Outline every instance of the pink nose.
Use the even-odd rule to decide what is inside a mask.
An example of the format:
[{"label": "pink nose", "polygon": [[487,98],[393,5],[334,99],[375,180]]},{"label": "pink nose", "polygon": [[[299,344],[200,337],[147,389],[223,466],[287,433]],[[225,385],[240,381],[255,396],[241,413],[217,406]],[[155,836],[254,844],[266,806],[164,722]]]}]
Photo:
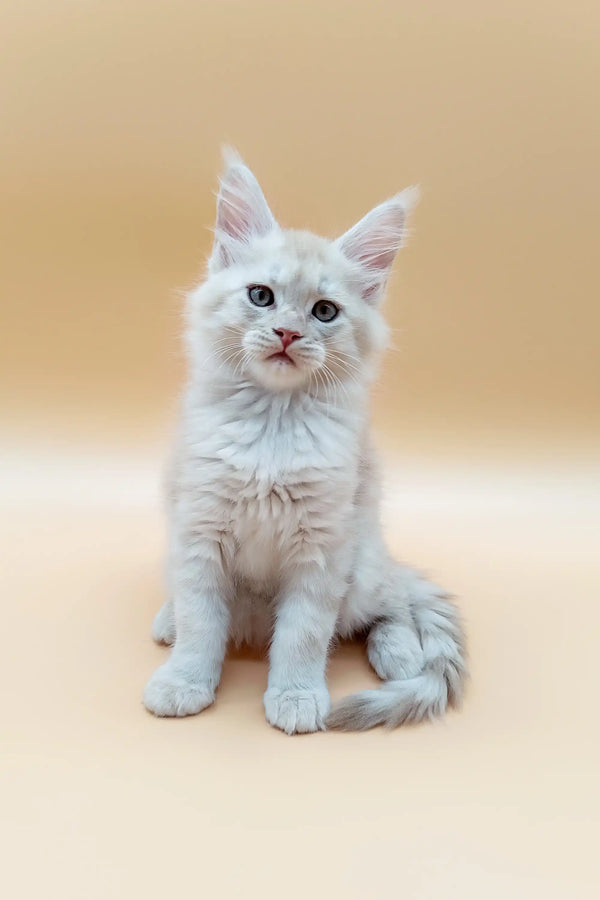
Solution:
[{"label": "pink nose", "polygon": [[284,351],[294,341],[299,339],[303,336],[300,333],[286,329],[273,329],[275,333],[280,337]]}]

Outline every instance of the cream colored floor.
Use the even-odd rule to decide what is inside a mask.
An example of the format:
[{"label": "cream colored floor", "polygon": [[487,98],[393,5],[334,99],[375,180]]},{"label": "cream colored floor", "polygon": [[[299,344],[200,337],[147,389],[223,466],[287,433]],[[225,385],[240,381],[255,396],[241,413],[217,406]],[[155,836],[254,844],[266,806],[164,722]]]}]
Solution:
[{"label": "cream colored floor", "polygon": [[[162,522],[156,486],[158,465],[154,460],[73,454],[49,459],[19,457],[9,468],[7,514],[3,517],[2,794],[4,897],[97,900],[172,897],[263,897],[536,898],[598,898],[598,656],[600,564],[598,538],[600,499],[597,472],[572,469],[564,474],[517,469],[465,471],[411,465],[388,474],[385,516],[391,545],[402,557],[424,566],[459,595],[470,637],[472,681],[464,709],[440,724],[362,734],[321,734],[291,739],[267,727],[260,703],[267,673],[264,662],[240,655],[228,659],[216,706],[200,716],[178,721],[153,719],[140,705],[143,681],[166,654],[149,640],[150,621],[161,599]],[[334,697],[373,681],[360,648],[350,646],[335,653],[329,677]]]}]

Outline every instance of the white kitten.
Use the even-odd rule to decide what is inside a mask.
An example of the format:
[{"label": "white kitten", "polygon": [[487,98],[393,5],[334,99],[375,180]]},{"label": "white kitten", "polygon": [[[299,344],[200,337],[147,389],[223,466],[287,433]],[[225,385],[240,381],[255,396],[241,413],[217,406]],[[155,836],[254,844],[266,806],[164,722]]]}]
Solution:
[{"label": "white kitten", "polygon": [[[268,722],[290,734],[326,728],[361,729],[384,723],[390,725],[436,716],[460,700],[465,671],[462,633],[456,611],[443,591],[389,558],[380,530],[378,480],[369,437],[368,391],[388,333],[379,308],[392,261],[404,238],[406,215],[417,196],[411,188],[377,207],[334,243],[306,232],[283,230],[276,223],[254,176],[238,158],[230,154],[219,192],[214,246],[206,281],[189,296],[187,338],[190,366],[175,462],[170,513],[169,598],[154,620],[153,635],[157,641],[174,644],[169,660],[154,673],[145,690],[144,705],[159,717],[195,714],[213,703],[228,640],[270,646],[270,669],[264,703]],[[368,658],[385,685],[345,699],[331,711],[325,676],[328,651],[335,637],[367,632]]]}]

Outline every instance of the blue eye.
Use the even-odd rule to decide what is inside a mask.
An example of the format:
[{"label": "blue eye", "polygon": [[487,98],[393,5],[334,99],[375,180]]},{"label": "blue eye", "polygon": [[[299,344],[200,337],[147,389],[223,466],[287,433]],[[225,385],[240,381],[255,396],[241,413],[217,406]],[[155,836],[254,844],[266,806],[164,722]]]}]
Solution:
[{"label": "blue eye", "polygon": [[322,322],[329,322],[336,318],[339,312],[339,309],[333,302],[325,300],[320,300],[313,306],[312,315]]},{"label": "blue eye", "polygon": [[248,297],[253,304],[258,307],[266,307],[274,304],[274,296],[273,292],[269,287],[262,285],[253,285],[248,287]]}]

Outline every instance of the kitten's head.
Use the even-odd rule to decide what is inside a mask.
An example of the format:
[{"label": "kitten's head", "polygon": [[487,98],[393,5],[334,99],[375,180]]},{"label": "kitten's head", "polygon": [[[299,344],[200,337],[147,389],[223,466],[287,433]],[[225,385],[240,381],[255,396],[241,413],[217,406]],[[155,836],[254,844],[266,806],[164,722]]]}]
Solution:
[{"label": "kitten's head", "polygon": [[374,358],[385,342],[387,330],[379,307],[396,251],[403,245],[407,215],[417,198],[417,190],[411,187],[375,208],[343,236],[333,241],[305,232],[284,230],[276,223],[255,177],[239,158],[229,154],[218,197],[215,239],[206,282],[192,295],[190,347],[195,365],[255,382],[270,391],[309,389],[326,391],[346,382],[366,381],[370,375]]}]

